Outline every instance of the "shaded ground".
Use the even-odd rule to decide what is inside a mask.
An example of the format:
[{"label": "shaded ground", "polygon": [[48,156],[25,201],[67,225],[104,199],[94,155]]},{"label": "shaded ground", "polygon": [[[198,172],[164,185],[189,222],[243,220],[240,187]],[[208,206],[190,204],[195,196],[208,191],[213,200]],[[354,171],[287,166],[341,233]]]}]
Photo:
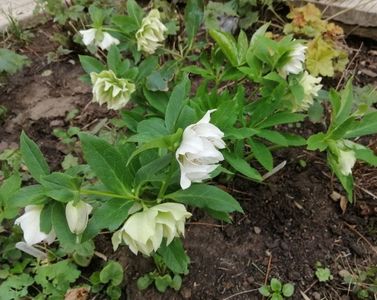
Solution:
[{"label": "shaded ground", "polygon": [[[98,251],[122,263],[126,271],[125,299],[262,299],[256,290],[269,277],[274,276],[295,284],[296,288],[294,299],[302,299],[298,291],[303,291],[311,299],[352,299],[347,290],[347,286],[342,284],[337,272],[377,265],[376,252],[377,237],[376,233],[377,181],[377,171],[358,164],[355,169],[357,203],[348,207],[344,215],[338,202],[331,200],[330,196],[334,190],[342,194],[341,187],[329,172],[323,156],[300,149],[277,152],[276,162],[287,161],[286,167],[262,184],[258,185],[238,177],[230,184],[224,187],[240,201],[246,213],[234,215],[234,224],[219,224],[198,211],[194,211],[194,215],[187,227],[185,245],[191,260],[190,274],[184,278],[183,287],[178,293],[170,291],[163,295],[152,289],[140,293],[136,287],[136,279],[143,273],[151,270],[152,266],[148,260],[131,254],[125,246],[113,253],[109,235],[101,235],[96,242]],[[47,64],[45,55],[58,47],[55,43],[45,43],[52,30],[50,24],[38,29],[33,43],[24,50],[35,61],[31,66],[10,79],[9,84],[0,89],[0,104],[5,106],[9,112],[0,129],[0,150],[16,146],[22,128],[40,145],[54,169],[58,169],[67,151],[52,134],[53,128],[70,126],[64,116],[74,108],[79,108],[80,114],[72,121],[75,126],[84,126],[88,129],[92,128],[104,118],[109,116],[105,109],[89,103],[91,96],[90,88],[76,79],[83,73],[74,56],[65,58],[58,62]],[[367,43],[358,52],[348,72],[355,72],[357,83],[376,83],[375,79],[365,73],[364,69],[377,70],[377,55],[372,54],[377,50],[375,45]],[[334,279],[326,284],[317,282],[314,273],[317,260],[331,269]],[[370,137],[366,142],[376,150],[376,137]],[[97,268],[101,260],[95,259],[89,269]],[[359,50],[360,42],[352,39],[352,47]]]}]

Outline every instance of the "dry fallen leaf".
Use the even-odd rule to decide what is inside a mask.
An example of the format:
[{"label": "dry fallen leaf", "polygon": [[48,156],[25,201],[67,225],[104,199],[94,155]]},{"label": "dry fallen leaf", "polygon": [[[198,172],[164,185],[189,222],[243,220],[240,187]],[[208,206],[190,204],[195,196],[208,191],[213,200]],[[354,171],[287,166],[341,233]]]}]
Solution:
[{"label": "dry fallen leaf", "polygon": [[89,289],[85,287],[79,287],[81,288],[77,288],[69,289],[65,295],[65,296],[64,300],[87,300],[89,295]]},{"label": "dry fallen leaf", "polygon": [[341,196],[340,201],[340,207],[342,211],[342,213],[343,215],[346,211],[348,205],[348,201],[346,197],[345,196]]}]

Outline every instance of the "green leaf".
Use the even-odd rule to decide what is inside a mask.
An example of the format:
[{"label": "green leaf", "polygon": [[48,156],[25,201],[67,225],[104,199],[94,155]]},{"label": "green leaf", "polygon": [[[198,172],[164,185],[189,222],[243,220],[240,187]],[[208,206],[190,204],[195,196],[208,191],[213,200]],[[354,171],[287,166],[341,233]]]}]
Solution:
[{"label": "green leaf", "polygon": [[211,36],[216,42],[226,57],[232,65],[232,66],[237,67],[238,65],[238,53],[237,46],[236,42],[234,38],[230,33],[218,31],[216,30],[210,30],[209,33]]},{"label": "green leaf", "polygon": [[168,104],[168,98],[167,93],[158,91],[154,92],[144,89],[143,92],[145,97],[151,106],[160,112],[164,114],[165,114],[166,108]]},{"label": "green leaf", "polygon": [[166,127],[170,132],[174,132],[175,126],[178,118],[184,105],[186,99],[190,91],[191,85],[190,81],[186,75],[183,80],[175,86],[172,92],[167,105],[165,117],[165,121]]},{"label": "green leaf", "polygon": [[238,64],[241,65],[245,64],[246,62],[246,56],[249,46],[248,39],[246,34],[242,29],[239,34],[237,42],[238,56]]},{"label": "green leaf", "polygon": [[358,144],[357,145],[353,150],[355,153],[356,158],[359,160],[365,161],[366,162],[372,166],[377,167],[377,157],[374,153],[374,151],[366,147],[365,147]]},{"label": "green leaf", "polygon": [[171,154],[167,154],[162,157],[155,160],[147,164],[142,166],[137,172],[135,176],[134,186],[138,187],[140,185],[144,182],[152,181],[158,172],[162,170],[169,165],[169,164],[172,160],[172,156]]},{"label": "green leaf", "polygon": [[137,286],[139,290],[144,290],[146,289],[153,283],[154,279],[148,274],[147,274],[143,276],[138,278],[137,282]]},{"label": "green leaf", "polygon": [[282,292],[285,298],[286,296],[287,298],[292,296],[294,292],[294,285],[290,283],[286,283],[288,284],[284,284],[282,290]]},{"label": "green leaf", "polygon": [[64,202],[68,202],[77,199],[79,196],[79,190],[81,183],[79,178],[68,175],[67,174],[55,172],[45,176],[42,176],[40,182],[45,188],[45,194],[50,197],[58,201]]},{"label": "green leaf", "polygon": [[176,274],[175,274],[171,283],[170,286],[172,288],[176,291],[179,291],[182,285],[182,277],[180,275]]},{"label": "green leaf", "polygon": [[178,129],[176,133],[170,135],[157,138],[150,141],[140,146],[137,150],[133,152],[129,159],[127,163],[127,165],[129,164],[131,160],[139,154],[147,150],[157,148],[166,148],[172,150],[176,148],[179,141],[180,141],[182,134],[183,130],[182,129]]},{"label": "green leaf", "polygon": [[330,280],[331,278],[331,273],[330,269],[326,268],[317,268],[316,272],[315,273],[316,277],[318,278],[319,282],[326,282]]},{"label": "green leaf", "polygon": [[270,150],[264,144],[252,139],[249,139],[250,147],[251,145],[251,150],[254,156],[259,163],[265,168],[269,171],[271,171],[273,167],[273,157]]},{"label": "green leaf", "polygon": [[157,276],[155,279],[155,285],[158,291],[162,293],[164,293],[166,290],[171,284],[172,283],[172,279],[170,275],[167,274],[163,276]]},{"label": "green leaf", "polygon": [[106,228],[113,232],[116,229],[125,221],[129,214],[129,209],[133,206],[135,202],[131,200],[121,199],[117,198],[108,200],[95,210],[82,237],[83,241],[89,240],[95,237],[101,230]]},{"label": "green leaf", "polygon": [[126,170],[125,161],[123,161],[121,154],[112,146],[104,140],[88,134],[80,133],[79,135],[82,145],[85,158],[92,169],[108,189],[121,195],[125,195],[129,194],[128,185],[132,182],[132,178],[129,178]]},{"label": "green leaf", "polygon": [[62,245],[67,248],[74,247],[76,240],[76,235],[72,234],[68,226],[65,214],[65,205],[61,204],[63,203],[55,202],[52,209],[52,225],[59,241]]},{"label": "green leaf", "polygon": [[259,293],[265,297],[269,297],[271,295],[269,287],[265,285],[262,286],[258,289]]},{"label": "green leaf", "polygon": [[135,0],[127,0],[127,12],[130,17],[133,18],[133,19],[140,29],[144,13],[143,9],[139,6]]},{"label": "green leaf", "polygon": [[190,260],[186,253],[182,243],[180,239],[175,238],[168,246],[163,242],[158,250],[158,251],[167,267],[175,274],[188,274],[188,265]]},{"label": "green leaf", "polygon": [[281,281],[275,278],[272,278],[270,284],[270,288],[271,286],[272,291],[276,292],[280,292],[282,288],[282,286]]},{"label": "green leaf", "polygon": [[43,206],[43,208],[40,217],[40,227],[41,231],[47,234],[48,234],[51,232],[52,226],[52,218],[53,202],[51,202]]},{"label": "green leaf", "polygon": [[121,265],[118,262],[114,261],[109,261],[103,269],[101,270],[100,275],[100,279],[101,283],[106,284],[110,282],[112,286],[117,286],[121,284],[123,280],[123,269]]},{"label": "green leaf", "polygon": [[17,276],[13,275],[9,276],[6,280],[1,283],[0,288],[1,299],[4,300],[8,300],[21,299],[28,295],[28,287],[32,285],[34,282],[33,278],[28,274],[22,274]]},{"label": "green leaf", "polygon": [[89,74],[93,72],[98,73],[106,69],[104,65],[98,60],[95,58],[91,56],[79,55],[79,59],[82,66],[85,71],[85,72]]},{"label": "green leaf", "polygon": [[284,146],[288,146],[288,142],[287,141],[283,135],[276,131],[266,129],[262,129],[258,131],[257,135],[277,145]]},{"label": "green leaf", "polygon": [[262,181],[262,178],[258,171],[250,166],[250,164],[240,157],[237,157],[235,154],[227,152],[224,151],[223,153],[226,160],[233,168],[242,174],[253,180],[258,181]]},{"label": "green leaf", "polygon": [[119,15],[114,15],[111,20],[112,24],[113,24],[121,30],[121,32],[125,34],[129,34],[133,32],[135,32],[139,29],[139,25],[136,23],[135,19],[129,16]]},{"label": "green leaf", "polygon": [[16,193],[11,198],[9,205],[13,207],[24,207],[31,204],[42,204],[46,199],[45,192],[45,188],[41,185],[30,185],[32,186],[27,186],[22,188]]},{"label": "green leaf", "polygon": [[23,55],[20,55],[16,53],[15,52],[4,48],[0,48],[0,73],[4,72],[9,74],[13,74],[19,71],[26,65],[30,64],[30,63],[27,57]]},{"label": "green leaf", "polygon": [[21,184],[21,178],[19,174],[15,173],[10,177],[6,179],[0,187],[0,206],[1,208],[1,204],[5,206],[8,206],[11,198],[20,188]]},{"label": "green leaf", "polygon": [[203,184],[193,184],[190,188],[183,190],[179,190],[173,193],[169,194],[164,197],[167,199],[171,199],[178,202],[196,207],[203,208],[203,209],[208,208],[215,211],[228,213],[237,211],[238,212],[243,212],[242,208],[236,200],[229,194],[218,188],[217,187]]},{"label": "green leaf", "polygon": [[139,71],[137,79],[138,81],[141,80],[145,79],[147,76],[151,75],[153,71],[157,68],[158,64],[158,58],[155,56],[149,56],[149,57],[142,61],[138,67]]},{"label": "green leaf", "polygon": [[375,111],[365,115],[360,121],[356,123],[355,127],[347,132],[344,137],[347,138],[354,138],[377,133],[377,111]]},{"label": "green leaf", "polygon": [[49,169],[48,165],[43,156],[42,153],[36,144],[22,131],[20,141],[20,147],[22,156],[29,171],[35,180],[40,181],[41,176],[49,174]]},{"label": "green leaf", "polygon": [[328,146],[328,145],[326,141],[327,136],[323,133],[318,133],[318,134],[311,135],[307,141],[307,149],[313,151],[319,149],[317,150],[324,151]]},{"label": "green leaf", "polygon": [[305,115],[301,114],[286,112],[280,112],[282,113],[277,113],[267,118],[254,127],[259,128],[267,128],[278,125],[299,122],[304,120],[305,116]]},{"label": "green leaf", "polygon": [[188,0],[185,9],[184,17],[186,33],[188,38],[188,44],[190,48],[192,44],[196,34],[202,22],[203,16],[203,0]]},{"label": "green leaf", "polygon": [[332,122],[331,126],[337,126],[341,124],[348,119],[351,113],[352,108],[353,104],[353,91],[352,80],[349,80],[346,85],[345,89],[342,90],[340,94],[341,96],[341,100],[339,109],[336,112],[335,118]]},{"label": "green leaf", "polygon": [[120,70],[122,63],[122,58],[119,50],[117,46],[116,45],[112,45],[108,52],[107,57],[107,64],[110,70],[111,69],[118,77],[120,74]]}]

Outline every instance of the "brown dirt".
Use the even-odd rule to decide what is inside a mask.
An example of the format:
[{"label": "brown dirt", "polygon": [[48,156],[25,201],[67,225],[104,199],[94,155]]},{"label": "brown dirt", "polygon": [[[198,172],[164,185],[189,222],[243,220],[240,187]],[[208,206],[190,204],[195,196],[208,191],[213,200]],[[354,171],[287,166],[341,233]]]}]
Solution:
[{"label": "brown dirt", "polygon": [[[334,190],[343,193],[339,183],[332,177],[321,154],[307,152],[302,149],[278,151],[275,162],[287,161],[286,167],[263,183],[258,185],[238,177],[226,187],[241,203],[246,213],[234,215],[233,224],[219,224],[199,211],[194,211],[194,216],[188,225],[184,242],[191,260],[190,273],[185,278],[180,292],[169,291],[163,295],[151,288],[144,292],[137,291],[136,279],[145,272],[151,271],[153,267],[148,259],[132,255],[125,246],[113,253],[109,234],[102,235],[96,240],[97,250],[112,259],[118,260],[125,267],[126,276],[123,299],[231,299],[262,299],[256,289],[272,276],[294,283],[296,288],[294,299],[302,299],[298,291],[304,291],[311,300],[319,295],[324,299],[353,299],[348,296],[347,286],[342,285],[338,272],[344,269],[362,268],[377,264],[376,254],[367,241],[373,245],[377,245],[376,226],[377,219],[375,211],[364,208],[376,207],[376,200],[371,194],[377,195],[377,170],[358,164],[355,169],[357,188],[357,205],[349,205],[344,215],[338,203],[328,197]],[[2,149],[17,143],[21,129],[25,130],[41,147],[54,169],[58,168],[65,155],[58,142],[52,134],[53,127],[66,127],[70,124],[65,119],[65,113],[76,107],[80,109],[80,115],[73,120],[75,126],[83,126],[90,123],[95,124],[101,119],[108,116],[106,110],[89,103],[91,97],[90,88],[77,80],[82,71],[75,57],[66,57],[59,62],[47,64],[45,54],[56,49],[57,45],[45,42],[47,36],[51,35],[54,29],[48,24],[36,30],[36,39],[23,51],[33,58],[33,65],[11,78],[8,85],[0,90],[0,104],[8,107],[9,113],[0,130],[0,144]],[[367,66],[377,67],[377,57],[370,54],[377,49],[370,45],[363,47],[353,65],[358,83],[377,82],[356,71]],[[317,283],[314,274],[317,260],[331,269],[334,279],[328,283]],[[90,266],[91,271],[102,264],[97,257]],[[46,69],[52,71],[51,76],[41,76]],[[307,167],[302,167],[298,160],[305,160]],[[375,136],[369,140],[375,145]]]}]

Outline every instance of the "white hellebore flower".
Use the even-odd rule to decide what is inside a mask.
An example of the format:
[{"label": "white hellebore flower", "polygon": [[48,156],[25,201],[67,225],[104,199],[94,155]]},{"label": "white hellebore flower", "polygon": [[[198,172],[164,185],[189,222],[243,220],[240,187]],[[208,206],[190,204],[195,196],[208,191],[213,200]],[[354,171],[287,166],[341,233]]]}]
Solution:
[{"label": "white hellebore flower", "polygon": [[141,28],[136,32],[136,36],[138,51],[143,51],[149,54],[153,54],[160,45],[160,41],[161,42],[165,40],[164,33],[168,30],[165,26],[160,20],[160,15],[158,9],[152,9],[146,17],[142,21]]},{"label": "white hellebore flower", "polygon": [[113,45],[117,45],[121,42],[108,33],[94,28],[91,28],[91,29],[79,31],[82,36],[83,43],[87,46],[92,45],[98,46],[99,47],[103,50],[105,50],[109,48]]},{"label": "white hellebore flower", "polygon": [[140,252],[148,256],[154,251],[158,250],[164,237],[167,239],[167,245],[169,245],[175,237],[184,236],[185,221],[192,215],[186,209],[184,205],[176,203],[163,203],[133,214],[127,220],[121,229],[114,233],[112,240],[114,251],[118,248],[119,244],[123,241],[128,245],[131,251],[135,254]]},{"label": "white hellebore flower", "polygon": [[30,246],[44,241],[50,244],[55,240],[56,236],[53,230],[52,230],[47,234],[41,231],[40,226],[40,218],[43,207],[43,205],[29,205],[25,207],[25,213],[15,220],[15,224],[20,226],[23,231],[26,244]]},{"label": "white hellebore flower", "polygon": [[341,173],[345,176],[352,174],[352,169],[356,161],[356,159],[354,151],[350,150],[339,150],[338,162],[338,166]]},{"label": "white hellebore flower", "polygon": [[315,77],[311,75],[306,71],[305,71],[302,76],[299,82],[303,88],[304,92],[304,97],[298,108],[294,109],[294,111],[307,111],[313,104],[313,98],[318,96],[318,92],[321,90],[322,86],[320,83],[322,79],[321,77]]},{"label": "white hellebore flower", "polygon": [[92,206],[89,204],[85,202],[80,200],[79,202],[75,203],[72,201],[68,202],[65,209],[66,217],[69,228],[71,232],[77,235],[79,235],[84,232],[87,226],[89,215],[90,214],[92,210]]},{"label": "white hellebore flower", "polygon": [[189,125],[184,131],[182,141],[176,152],[176,158],[180,166],[181,175],[180,184],[183,190],[189,188],[192,182],[201,182],[206,179],[210,178],[210,173],[218,167],[218,163],[224,159],[223,154],[217,149],[221,149],[225,148],[225,144],[222,139],[225,134],[214,125],[210,123],[210,115],[214,110],[209,110],[201,120],[194,124]]},{"label": "white hellebore flower", "polygon": [[93,102],[97,102],[101,105],[105,103],[107,104],[107,108],[117,110],[123,108],[129,102],[131,94],[135,91],[135,85],[126,79],[122,78],[118,78],[112,70],[106,70],[99,73],[92,72],[90,75],[93,86]]},{"label": "white hellebore flower", "polygon": [[285,76],[289,74],[298,74],[302,72],[304,68],[303,65],[304,60],[305,62],[305,52],[307,48],[306,46],[300,44],[296,44],[289,55],[289,57],[288,62],[280,69],[281,73]]}]

